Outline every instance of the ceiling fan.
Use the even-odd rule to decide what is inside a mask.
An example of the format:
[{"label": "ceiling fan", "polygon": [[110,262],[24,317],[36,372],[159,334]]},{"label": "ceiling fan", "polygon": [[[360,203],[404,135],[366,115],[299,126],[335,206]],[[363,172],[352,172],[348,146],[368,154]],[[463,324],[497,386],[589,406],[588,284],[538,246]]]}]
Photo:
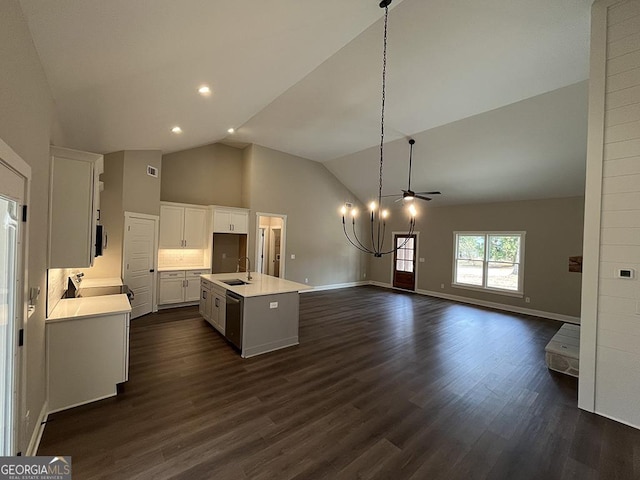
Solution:
[{"label": "ceiling fan", "polygon": [[397,202],[401,200],[406,201],[410,201],[416,198],[427,201],[429,201],[433,199],[424,195],[439,195],[442,193],[438,191],[418,192],[414,192],[411,188],[412,155],[413,151],[413,146],[415,143],[415,139],[409,139],[410,148],[409,169],[408,188],[405,190],[401,190],[403,194],[388,195],[384,195],[381,197],[393,197],[400,196],[396,201]]}]

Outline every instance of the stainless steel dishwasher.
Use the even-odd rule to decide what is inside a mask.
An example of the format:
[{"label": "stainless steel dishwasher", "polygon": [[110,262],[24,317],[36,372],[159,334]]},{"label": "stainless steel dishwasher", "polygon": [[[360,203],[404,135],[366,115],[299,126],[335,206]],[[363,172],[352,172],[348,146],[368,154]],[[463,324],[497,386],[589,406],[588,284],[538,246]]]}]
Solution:
[{"label": "stainless steel dishwasher", "polygon": [[242,349],[243,310],[243,297],[227,290],[226,293],[226,317],[225,334],[228,341],[238,349]]}]

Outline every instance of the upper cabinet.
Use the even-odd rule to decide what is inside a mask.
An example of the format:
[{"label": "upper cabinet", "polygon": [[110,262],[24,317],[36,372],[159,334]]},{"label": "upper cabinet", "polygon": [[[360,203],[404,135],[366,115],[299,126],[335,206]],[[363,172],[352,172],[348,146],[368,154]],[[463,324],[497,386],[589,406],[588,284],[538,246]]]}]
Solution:
[{"label": "upper cabinet", "polygon": [[207,208],[202,206],[169,203],[163,202],[160,208],[160,229],[159,248],[166,249],[204,249],[208,247],[207,236]]},{"label": "upper cabinet", "polygon": [[92,266],[95,255],[100,189],[99,175],[103,173],[104,165],[102,155],[51,146],[50,206],[49,225],[49,268],[84,268]]},{"label": "upper cabinet", "polygon": [[213,233],[226,233],[247,234],[249,226],[249,218],[248,211],[244,209],[240,209],[224,207],[219,207],[215,206],[213,209]]}]

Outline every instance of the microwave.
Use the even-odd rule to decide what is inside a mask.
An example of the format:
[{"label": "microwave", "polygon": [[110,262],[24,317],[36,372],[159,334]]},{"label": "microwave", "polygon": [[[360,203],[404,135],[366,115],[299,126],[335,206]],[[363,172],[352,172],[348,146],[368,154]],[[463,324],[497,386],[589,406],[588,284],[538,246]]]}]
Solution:
[{"label": "microwave", "polygon": [[96,236],[95,253],[95,257],[103,255],[103,251],[107,249],[108,239],[106,231],[103,226],[98,224],[96,227]]}]

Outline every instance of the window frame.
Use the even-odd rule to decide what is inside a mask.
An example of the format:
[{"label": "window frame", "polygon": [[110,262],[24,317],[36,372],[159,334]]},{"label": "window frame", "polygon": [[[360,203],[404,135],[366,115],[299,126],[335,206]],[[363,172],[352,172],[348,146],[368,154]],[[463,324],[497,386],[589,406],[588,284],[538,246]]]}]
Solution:
[{"label": "window frame", "polygon": [[[524,273],[525,255],[526,231],[453,231],[453,253],[452,278],[451,287],[479,291],[520,298],[524,297]],[[518,266],[518,290],[510,290],[487,286],[488,275],[489,255],[489,236],[520,236],[520,252]],[[458,255],[458,236],[484,236],[484,253],[482,261],[482,285],[475,285],[456,282],[457,265]]]}]

